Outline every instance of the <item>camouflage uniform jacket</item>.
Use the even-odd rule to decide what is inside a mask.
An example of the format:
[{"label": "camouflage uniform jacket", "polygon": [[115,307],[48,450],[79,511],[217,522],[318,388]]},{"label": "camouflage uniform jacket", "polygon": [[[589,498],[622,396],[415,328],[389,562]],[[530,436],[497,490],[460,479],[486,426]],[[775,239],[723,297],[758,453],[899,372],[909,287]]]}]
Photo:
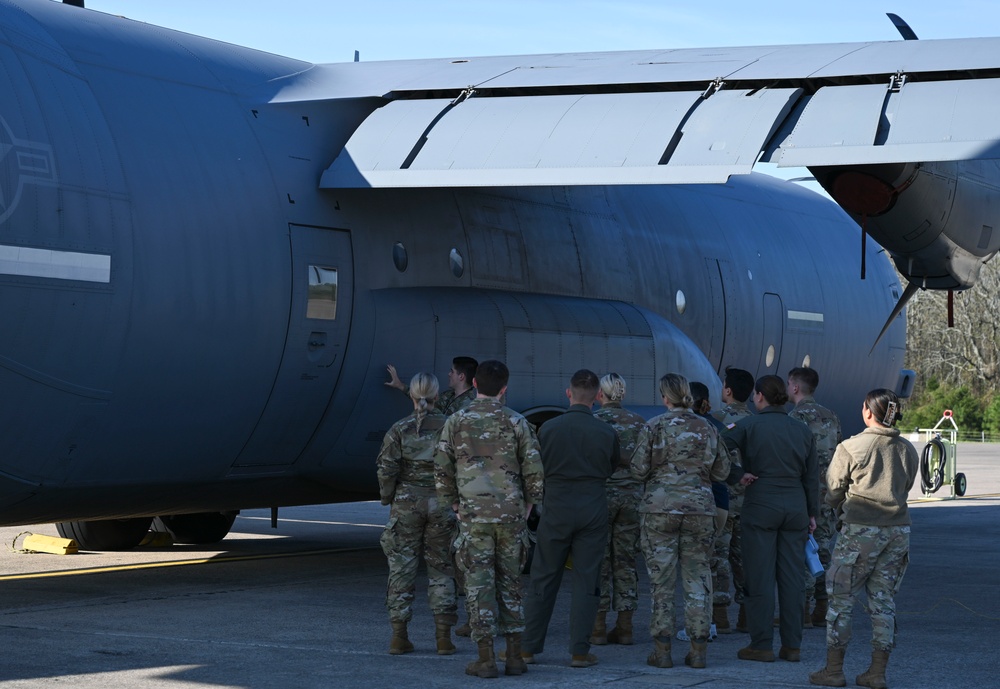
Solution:
[{"label": "camouflage uniform jacket", "polygon": [[825,485],[825,470],[829,465],[837,446],[843,440],[839,418],[830,410],[816,403],[812,397],[804,397],[788,415],[805,423],[812,432],[816,441],[816,448],[818,464],[820,468],[820,478],[821,486]]},{"label": "camouflage uniform jacket", "polygon": [[842,442],[835,453],[828,472],[829,492],[826,499],[828,504],[838,509],[845,523],[873,526],[900,526],[912,523],[907,508],[907,498],[916,476],[919,460],[916,450],[895,428],[869,427],[861,433]]},{"label": "camouflage uniform jacket", "polygon": [[726,427],[731,428],[741,418],[752,415],[753,413],[745,402],[734,401],[723,405],[722,409],[713,413]]},{"label": "camouflage uniform jacket", "polygon": [[622,408],[619,402],[608,402],[594,413],[594,417],[610,424],[618,436],[619,444],[619,454],[612,474],[608,481],[608,486],[633,487],[641,483],[631,476],[630,467],[630,461],[638,444],[640,433],[646,425],[645,420],[637,414]]},{"label": "camouflage uniform jacket", "polygon": [[477,390],[473,387],[458,395],[450,388],[441,393],[435,405],[437,409],[447,416],[450,416],[456,412],[468,406],[471,402],[477,398]]},{"label": "camouflage uniform jacket", "polygon": [[543,496],[543,472],[538,443],[525,418],[492,398],[480,396],[465,408],[449,417],[443,429],[435,458],[435,477],[438,496],[448,504],[459,504],[459,516],[462,521],[477,523],[515,523],[524,519],[526,502],[541,503]]},{"label": "camouflage uniform jacket", "polygon": [[434,454],[446,416],[432,408],[423,418],[418,432],[416,412],[395,423],[385,435],[376,463],[380,494],[383,504],[388,504],[402,487],[424,489],[416,492],[433,494],[435,488],[434,473]]},{"label": "camouflage uniform jacket", "polygon": [[715,515],[715,504],[710,481],[721,481],[728,477],[730,458],[715,428],[707,421],[688,409],[673,409],[649,421],[647,427],[641,432],[638,445],[630,464],[632,476],[646,483],[639,509],[640,513],[664,513],[694,515]]}]

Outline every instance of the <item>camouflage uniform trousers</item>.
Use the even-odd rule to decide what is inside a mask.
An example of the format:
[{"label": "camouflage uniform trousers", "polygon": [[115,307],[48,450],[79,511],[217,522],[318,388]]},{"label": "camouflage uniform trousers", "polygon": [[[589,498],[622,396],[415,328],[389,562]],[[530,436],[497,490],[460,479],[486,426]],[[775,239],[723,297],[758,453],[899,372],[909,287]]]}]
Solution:
[{"label": "camouflage uniform trousers", "polygon": [[389,572],[387,588],[386,603],[391,621],[407,621],[411,620],[417,570],[422,555],[427,567],[429,607],[434,615],[454,615],[457,609],[453,567],[450,549],[456,533],[456,520],[450,505],[442,505],[432,490],[408,487],[404,490],[397,489],[397,496],[391,506],[389,520],[379,541],[388,561]]},{"label": "camouflage uniform trousers", "polygon": [[[732,602],[742,606],[747,594],[746,581],[743,575],[743,530],[740,515],[743,504],[743,487],[739,485],[740,491],[734,494],[731,486],[729,492],[729,515],[726,519],[726,528],[715,540],[715,558],[719,559],[712,573],[712,581],[715,586],[713,604],[718,605],[728,605]],[[728,594],[731,586],[733,590],[733,595]]]},{"label": "camouflage uniform trousers", "polygon": [[684,594],[685,630],[691,639],[708,637],[711,621],[712,585],[709,561],[715,534],[714,516],[653,513],[642,513],[641,518],[641,545],[651,582],[652,610],[650,632],[653,637],[672,636],[676,626],[674,605],[678,565]]},{"label": "camouflage uniform trousers", "polygon": [[632,488],[623,489],[609,485],[607,494],[609,513],[609,541],[601,568],[601,595],[598,612],[605,613],[612,609],[616,612],[637,610],[638,591],[636,559],[639,549],[640,523],[638,509],[642,488],[640,484]]},{"label": "camouflage uniform trousers", "polygon": [[730,591],[732,583],[732,570],[729,560],[733,521],[732,516],[728,516],[724,525],[716,534],[713,545],[713,550],[710,560],[710,566],[712,574],[713,588],[713,605],[726,606],[732,604],[732,595]]},{"label": "camouflage uniform trousers", "polygon": [[528,550],[527,530],[523,522],[511,523],[478,523],[459,522],[458,556],[465,574],[466,608],[470,616],[471,638],[475,642],[524,631],[523,586],[521,576]]},{"label": "camouflage uniform trousers", "polygon": [[891,526],[885,527],[845,524],[841,529],[827,576],[829,607],[827,615],[827,647],[846,647],[850,641],[852,614],[857,595],[864,587],[867,597],[866,608],[872,619],[872,650],[889,651],[895,646],[895,596],[898,591],[908,564],[910,526]]},{"label": "camouflage uniform trousers", "polygon": [[[830,570],[832,554],[836,537],[836,514],[835,509],[825,503],[825,492],[821,492],[820,501],[820,514],[817,520],[817,527],[813,534],[819,548],[818,555],[825,570]],[[806,601],[827,599],[825,579],[825,574],[813,577],[806,566],[805,587]]]}]

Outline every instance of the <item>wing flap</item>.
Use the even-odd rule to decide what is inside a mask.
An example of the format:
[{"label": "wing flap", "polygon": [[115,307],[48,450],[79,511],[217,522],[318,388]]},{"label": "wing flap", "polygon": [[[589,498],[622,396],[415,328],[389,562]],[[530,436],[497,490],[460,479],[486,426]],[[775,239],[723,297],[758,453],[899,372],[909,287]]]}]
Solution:
[{"label": "wing flap", "polygon": [[789,136],[779,144],[777,160],[779,166],[815,166],[970,160],[1000,157],[1000,122],[995,115],[996,104],[1000,99],[1000,79],[978,79],[974,80],[929,82],[907,82],[895,90],[882,85],[837,86],[822,88],[810,99]]},{"label": "wing flap", "polygon": [[466,98],[458,102],[440,99],[392,101],[372,114],[355,133],[321,179],[322,188],[645,184],[725,182],[731,174],[749,172],[763,147],[799,96],[798,88],[719,91],[709,95],[691,91]]}]

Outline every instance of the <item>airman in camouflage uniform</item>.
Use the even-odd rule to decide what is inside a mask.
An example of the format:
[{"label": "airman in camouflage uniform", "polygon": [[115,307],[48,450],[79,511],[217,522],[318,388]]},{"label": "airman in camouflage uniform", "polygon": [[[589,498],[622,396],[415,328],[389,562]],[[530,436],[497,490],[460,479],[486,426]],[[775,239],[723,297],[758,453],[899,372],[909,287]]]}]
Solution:
[{"label": "airman in camouflage uniform", "polygon": [[460,532],[458,554],[466,574],[466,597],[471,616],[472,638],[478,645],[479,659],[466,667],[466,674],[488,677],[498,676],[492,639],[499,633],[507,638],[506,674],[519,674],[526,669],[519,649],[524,628],[523,591],[520,577],[526,553],[526,534],[525,519],[533,504],[541,502],[543,495],[543,475],[538,443],[525,418],[500,404],[499,397],[505,392],[509,374],[506,366],[497,360],[480,363],[475,382],[479,397],[468,406],[447,419],[435,457],[435,477],[439,498],[457,512]]},{"label": "airman in camouflage uniform", "polygon": [[696,668],[705,668],[710,621],[708,613],[712,592],[710,558],[715,532],[715,505],[710,482],[726,480],[729,472],[729,456],[712,424],[691,411],[692,398],[687,380],[678,374],[667,374],[660,380],[660,392],[669,411],[652,419],[641,433],[630,467],[633,477],[646,483],[639,507],[641,518],[641,544],[651,582],[652,608],[650,628],[656,647],[646,662],[655,667],[672,667],[670,644],[675,625],[674,602],[678,563],[680,567],[685,604],[685,629],[691,641],[691,650],[684,663]]},{"label": "airman in camouflage uniform", "polygon": [[[437,409],[447,417],[467,406],[478,396],[473,383],[478,363],[473,357],[459,356],[453,359],[452,366],[448,373],[448,389],[441,393],[435,403]],[[399,390],[408,395],[410,390],[399,378],[394,365],[388,364],[387,369],[391,379],[385,385]],[[461,563],[453,558],[456,587],[460,595],[464,593],[464,573],[461,567]],[[454,628],[456,635],[466,637],[470,635],[471,630],[468,622]]]},{"label": "airman in camouflage uniform", "polygon": [[[715,538],[712,560],[713,582],[713,620],[719,633],[725,634],[732,632],[728,616],[728,606],[735,601],[739,606],[739,613],[735,631],[747,632],[744,606],[746,593],[743,563],[741,529],[741,513],[745,487],[738,483],[729,485],[729,511],[725,527]],[[755,380],[748,371],[727,366],[722,393],[723,408],[712,414],[728,428],[732,428],[738,420],[752,414],[746,402],[753,391]],[[740,463],[739,450],[734,450],[733,462]],[[735,595],[730,594],[731,588]]]},{"label": "airman in camouflage uniform", "polygon": [[[465,356],[454,357],[452,367],[449,371],[448,376],[449,388],[440,394],[435,404],[437,409],[447,416],[468,406],[477,396],[476,388],[471,384],[475,376],[478,363],[474,358]],[[385,385],[399,390],[408,395],[408,388],[400,379],[394,366],[390,363],[386,368],[390,375],[390,380]]]},{"label": "airman in camouflage uniform", "polygon": [[908,564],[910,520],[906,501],[916,477],[919,461],[916,449],[893,427],[900,418],[898,397],[890,390],[876,389],[867,394],[862,412],[866,430],[840,443],[828,469],[828,504],[835,508],[842,522],[827,577],[829,604],[827,615],[827,665],[810,676],[810,682],[822,686],[846,686],[843,665],[845,652],[851,637],[851,617],[858,593],[864,587],[867,597],[867,608],[872,620],[872,657],[870,667],[855,679],[858,685],[878,689],[887,688],[885,672],[890,653],[895,645],[895,598]]},{"label": "airman in camouflage uniform", "polygon": [[[643,490],[642,483],[631,476],[630,461],[638,442],[639,435],[646,424],[641,416],[622,408],[621,403],[626,391],[625,381],[619,374],[611,373],[601,378],[597,401],[602,407],[594,413],[594,417],[610,424],[618,436],[620,453],[614,472],[607,482],[607,493],[609,524],[609,540],[601,570],[601,596],[590,643],[601,645],[608,643],[631,644],[633,640],[632,618],[638,602],[636,557],[638,553],[640,528],[638,506]],[[608,633],[606,617],[612,605],[618,614],[615,627]]]},{"label": "airman in camouflage uniform", "polygon": [[[796,405],[788,415],[805,423],[815,437],[819,472],[819,489],[820,513],[817,519],[817,527],[813,534],[819,548],[819,558],[825,569],[829,569],[834,539],[836,534],[836,518],[833,508],[825,502],[828,492],[826,480],[827,471],[837,446],[842,440],[841,424],[835,413],[816,403],[813,395],[819,382],[816,370],[809,368],[795,368],[789,371],[786,388],[790,401]],[[806,601],[804,627],[826,626],[827,598],[825,576],[813,577],[807,567],[805,571],[805,585]],[[810,615],[810,602],[815,599],[815,608]]]},{"label": "airman in camouflage uniform", "polygon": [[389,653],[396,655],[414,650],[407,636],[407,624],[411,619],[417,569],[422,554],[426,562],[428,578],[428,598],[437,629],[438,654],[451,654],[456,650],[450,639],[450,630],[456,621],[456,598],[451,548],[458,527],[450,504],[441,502],[436,493],[434,474],[434,454],[446,417],[432,407],[438,391],[438,380],[431,374],[417,373],[409,386],[416,411],[392,426],[385,436],[376,464],[382,505],[391,504],[389,519],[381,538],[381,545],[388,559],[389,571],[386,602],[393,630]]}]

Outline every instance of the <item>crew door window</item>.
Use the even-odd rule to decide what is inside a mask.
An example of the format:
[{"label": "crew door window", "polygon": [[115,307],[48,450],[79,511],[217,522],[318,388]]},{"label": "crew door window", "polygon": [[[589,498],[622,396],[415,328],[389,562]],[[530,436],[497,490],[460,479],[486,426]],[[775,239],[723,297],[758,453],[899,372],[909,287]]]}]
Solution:
[{"label": "crew door window", "polygon": [[314,265],[309,265],[309,285],[306,317],[313,319],[336,320],[337,294],[337,269]]}]

